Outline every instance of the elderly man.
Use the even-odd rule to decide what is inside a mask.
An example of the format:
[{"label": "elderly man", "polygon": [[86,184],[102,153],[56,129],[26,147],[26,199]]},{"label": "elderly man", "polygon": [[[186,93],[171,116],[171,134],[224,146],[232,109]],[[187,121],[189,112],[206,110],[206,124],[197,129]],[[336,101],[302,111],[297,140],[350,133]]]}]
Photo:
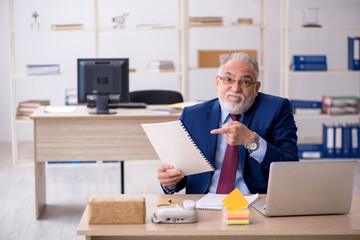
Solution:
[{"label": "elderly man", "polygon": [[215,78],[216,88],[218,98],[193,106],[184,109],[180,118],[196,143],[209,161],[216,167],[216,171],[185,176],[179,171],[166,171],[174,167],[168,164],[162,164],[157,170],[157,177],[165,192],[170,193],[178,192],[185,187],[188,194],[200,194],[209,193],[227,194],[237,187],[243,194],[254,193],[266,193],[267,189],[270,164],[276,161],[298,161],[297,137],[296,133],[297,129],[292,112],[292,108],[289,100],[259,92],[261,83],[258,81],[259,69],[257,61],[245,53],[232,53],[222,62],[218,70],[218,74]]}]

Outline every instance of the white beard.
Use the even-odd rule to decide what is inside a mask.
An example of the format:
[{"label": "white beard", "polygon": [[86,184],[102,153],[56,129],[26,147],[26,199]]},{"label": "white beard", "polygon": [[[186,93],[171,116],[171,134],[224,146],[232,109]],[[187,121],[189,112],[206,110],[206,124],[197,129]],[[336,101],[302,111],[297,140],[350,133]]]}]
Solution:
[{"label": "white beard", "polygon": [[[224,98],[220,98],[219,91],[217,92],[220,104],[223,109],[231,114],[242,114],[248,110],[253,104],[255,100],[256,95],[254,94],[250,95],[249,98],[250,99],[245,99],[245,97],[243,94],[239,93],[228,92],[226,93]],[[229,95],[239,97],[242,99],[240,103],[234,104],[231,103],[227,101],[227,98]]]}]

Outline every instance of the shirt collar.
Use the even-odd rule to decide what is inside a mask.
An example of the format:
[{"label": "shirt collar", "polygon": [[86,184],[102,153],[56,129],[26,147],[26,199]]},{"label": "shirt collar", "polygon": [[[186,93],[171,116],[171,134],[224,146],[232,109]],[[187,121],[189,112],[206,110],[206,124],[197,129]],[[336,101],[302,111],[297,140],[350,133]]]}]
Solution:
[{"label": "shirt collar", "polygon": [[[230,112],[228,112],[222,108],[221,109],[221,120],[220,118],[221,124],[224,124],[229,121],[228,119],[230,118],[229,113]],[[240,114],[239,119],[240,123],[242,121],[243,115],[244,114]]]}]

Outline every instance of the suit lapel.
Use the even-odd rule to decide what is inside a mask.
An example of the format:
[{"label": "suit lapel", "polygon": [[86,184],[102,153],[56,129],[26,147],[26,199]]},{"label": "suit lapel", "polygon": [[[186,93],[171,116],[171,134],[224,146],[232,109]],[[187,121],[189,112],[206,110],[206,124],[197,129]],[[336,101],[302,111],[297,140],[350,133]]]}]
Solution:
[{"label": "suit lapel", "polygon": [[214,104],[210,105],[207,111],[206,110],[204,114],[205,130],[207,132],[203,133],[206,135],[207,143],[207,150],[209,158],[208,160],[212,163],[215,168],[215,158],[216,150],[217,138],[217,134],[212,134],[209,132],[213,129],[219,128],[218,127],[218,126],[220,115],[220,105],[218,101],[215,101]]}]

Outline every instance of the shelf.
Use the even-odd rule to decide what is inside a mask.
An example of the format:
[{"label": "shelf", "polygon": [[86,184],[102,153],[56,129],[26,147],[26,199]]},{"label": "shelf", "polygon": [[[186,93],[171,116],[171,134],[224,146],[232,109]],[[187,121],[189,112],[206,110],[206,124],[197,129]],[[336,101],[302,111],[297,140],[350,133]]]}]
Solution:
[{"label": "shelf", "polygon": [[262,29],[266,28],[266,26],[261,24],[233,24],[231,25],[216,25],[210,26],[212,25],[206,26],[207,25],[200,26],[202,25],[196,26],[191,26],[190,24],[189,28],[264,28]]},{"label": "shelf", "polygon": [[180,31],[180,28],[173,26],[161,26],[159,27],[144,27],[126,28],[100,28],[97,30],[102,31],[137,31],[150,31],[167,30],[173,30]]},{"label": "shelf", "polygon": [[51,33],[68,32],[95,32],[95,29],[90,29],[91,28],[87,29],[71,30],[53,30],[49,29],[41,30],[33,30],[29,29],[17,30],[12,31],[11,34],[22,33],[46,33],[53,32]]},{"label": "shelf", "polygon": [[[40,75],[27,75],[23,73],[17,73],[13,76],[16,78],[35,78],[54,77],[62,77],[77,76],[77,73],[75,72],[65,72],[58,74]],[[156,72],[152,72],[144,70],[138,70],[135,72],[129,72],[130,75],[154,75],[158,74],[165,75],[181,75],[181,71],[172,71]]]},{"label": "shelf", "polygon": [[294,117],[297,119],[327,119],[344,118],[356,118],[360,119],[360,114],[347,114],[331,115],[325,114],[307,115],[300,115],[294,114]]},{"label": "shelf", "polygon": [[[195,70],[205,70],[214,69],[218,69],[218,67],[198,67],[192,66],[194,67],[189,67],[189,69],[190,71]],[[259,66],[259,70],[261,71],[265,71],[266,69],[266,67],[264,66]]]},{"label": "shelf", "polygon": [[283,27],[283,30],[298,30],[309,31],[313,31],[320,30],[318,31],[326,30],[324,31],[330,30],[328,31],[337,30],[360,30],[360,26],[332,26],[314,27],[310,27],[294,26],[290,26],[288,27]]},{"label": "shelf", "polygon": [[131,74],[138,75],[136,74],[143,75],[155,75],[157,74],[166,75],[164,74],[169,75],[179,75],[179,76],[181,75],[181,71],[169,71],[157,72],[153,72],[145,70],[138,70],[135,72],[130,72],[129,74],[133,75]]},{"label": "shelf", "polygon": [[[309,75],[322,74],[320,75],[327,74],[360,74],[360,71],[355,71],[344,69],[338,69],[340,70],[336,70],[318,71],[299,71],[289,70],[289,74],[296,75]],[[285,71],[287,70],[282,70]]]},{"label": "shelf", "polygon": [[52,74],[36,75],[27,75],[24,73],[15,73],[14,76],[16,78],[41,78],[48,77],[46,78],[53,77],[62,77],[77,76],[76,72],[63,72],[59,74]]}]

